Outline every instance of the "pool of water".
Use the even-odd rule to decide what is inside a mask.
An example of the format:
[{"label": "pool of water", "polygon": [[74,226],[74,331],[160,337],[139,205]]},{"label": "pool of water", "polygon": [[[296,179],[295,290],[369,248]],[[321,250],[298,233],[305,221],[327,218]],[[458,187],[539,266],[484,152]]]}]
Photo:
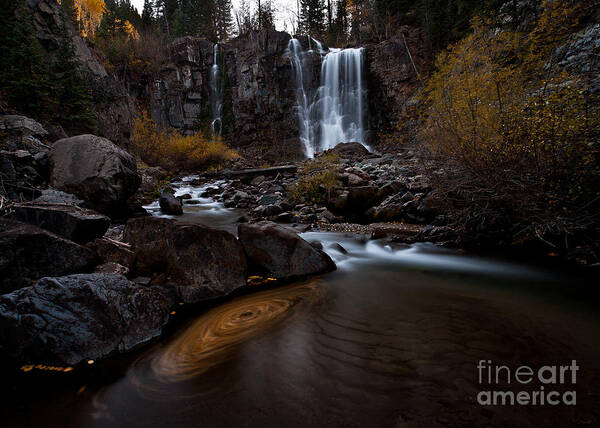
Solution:
[{"label": "pool of water", "polygon": [[[123,427],[239,427],[325,427],[516,426],[548,426],[597,425],[600,421],[600,318],[594,280],[542,267],[468,255],[427,244],[391,247],[377,241],[364,241],[352,235],[311,232],[302,235],[307,241],[318,240],[335,261],[339,270],[318,278],[240,296],[201,309],[160,342],[124,362],[104,379],[92,372],[108,368],[88,369],[87,374],[70,373],[69,387],[59,388],[61,376],[51,378],[59,393],[45,401],[41,398],[3,412],[11,424],[98,427],[116,426]],[[482,405],[477,401],[481,390],[520,392],[576,391],[576,405]],[[575,359],[578,369],[575,383],[543,384],[537,379],[525,385],[505,375],[524,365],[536,370],[544,366],[569,365]],[[213,215],[230,216],[218,226],[232,229],[234,216],[217,203],[212,211],[185,212],[204,224]],[[486,381],[487,367],[506,366],[497,383]]]}]

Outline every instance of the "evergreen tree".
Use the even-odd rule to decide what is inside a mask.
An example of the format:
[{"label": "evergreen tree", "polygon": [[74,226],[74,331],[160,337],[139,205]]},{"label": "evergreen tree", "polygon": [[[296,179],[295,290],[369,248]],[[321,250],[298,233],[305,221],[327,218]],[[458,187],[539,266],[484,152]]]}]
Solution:
[{"label": "evergreen tree", "polygon": [[154,5],[152,0],[144,0],[144,4],[141,19],[141,25],[144,30],[149,30],[152,26],[154,22]]},{"label": "evergreen tree", "polygon": [[314,37],[320,37],[324,32],[325,10],[322,0],[300,0],[299,30]]},{"label": "evergreen tree", "polygon": [[49,72],[46,66],[43,53],[33,27],[30,11],[23,0],[0,0],[0,53],[0,91],[5,102],[20,111],[40,119],[47,117],[50,104]]},{"label": "evergreen tree", "polygon": [[233,25],[233,17],[231,13],[232,7],[231,0],[214,0],[214,15],[215,13],[214,19],[216,30],[216,34],[219,41],[224,41],[228,39],[231,34]]},{"label": "evergreen tree", "polygon": [[56,110],[56,120],[64,127],[71,130],[94,132],[97,126],[92,107],[92,100],[90,87],[81,72],[72,39],[63,24],[61,32],[61,42],[52,68],[53,76],[53,86],[58,106]]}]

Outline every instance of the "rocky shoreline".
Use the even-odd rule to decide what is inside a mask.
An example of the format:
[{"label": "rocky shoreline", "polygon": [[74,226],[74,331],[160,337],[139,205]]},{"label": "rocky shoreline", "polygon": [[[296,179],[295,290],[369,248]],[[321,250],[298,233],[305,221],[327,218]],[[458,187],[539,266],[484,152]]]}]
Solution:
[{"label": "rocky shoreline", "polygon": [[[148,167],[139,172],[134,157],[108,140],[88,134],[46,143],[43,127],[24,117],[12,140],[20,149],[2,152],[0,170],[3,185],[0,225],[0,357],[18,365],[45,364],[67,367],[129,351],[160,336],[170,317],[173,305],[192,304],[226,296],[255,285],[290,281],[332,271],[337,267],[318,242],[306,242],[297,233],[309,231],[331,231],[355,234],[366,239],[381,239],[390,244],[407,244],[426,241],[460,248],[462,232],[451,224],[446,206],[431,177],[421,173],[414,154],[372,154],[358,143],[343,143],[313,159],[294,164],[263,168],[242,168],[240,161],[234,169],[195,176],[186,183],[205,186],[200,198],[208,198],[244,213],[235,223],[238,234],[177,220],[186,207],[200,203],[190,195],[178,195],[173,185],[165,185],[166,172]],[[157,196],[161,212],[173,218],[153,217],[131,199],[148,200]]]}]

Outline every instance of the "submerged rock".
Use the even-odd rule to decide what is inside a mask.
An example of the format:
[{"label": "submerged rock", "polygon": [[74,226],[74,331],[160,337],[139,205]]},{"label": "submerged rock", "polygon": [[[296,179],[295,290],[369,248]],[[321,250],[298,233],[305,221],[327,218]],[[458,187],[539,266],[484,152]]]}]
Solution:
[{"label": "submerged rock", "polygon": [[96,273],[43,278],[33,285],[0,297],[0,353],[22,363],[48,363],[73,365],[89,359],[95,360],[116,352],[124,352],[161,334],[162,327],[168,322],[170,308],[175,301],[175,294],[172,289],[161,287],[147,287],[134,284],[122,276]]},{"label": "submerged rock", "polygon": [[313,246],[299,236],[295,231],[272,222],[266,221],[252,224],[239,224],[238,229],[239,238],[248,257],[250,267],[258,272],[266,273],[278,279],[288,279],[328,272],[336,269],[335,264],[327,254]]},{"label": "submerged rock", "polygon": [[183,207],[182,200],[174,196],[174,194],[168,191],[162,191],[159,198],[159,204],[162,212],[166,214],[177,215],[183,214]]},{"label": "submerged rock", "polygon": [[92,251],[73,242],[35,226],[7,220],[0,220],[0,294],[4,294],[31,284],[35,280],[45,276],[57,276],[91,271],[95,263],[96,258]]},{"label": "submerged rock", "polygon": [[59,204],[22,203],[11,205],[11,213],[7,216],[9,218],[40,227],[68,239],[78,243],[86,243],[104,235],[108,228],[110,223],[109,218],[94,211],[73,205]]},{"label": "submerged rock", "polygon": [[128,198],[134,194],[140,184],[141,179],[136,169],[136,162],[134,157],[105,138],[92,135],[81,135],[64,139],[55,142],[50,153],[51,175],[51,182],[54,187],[82,198],[88,206],[103,213],[112,214],[123,209]]},{"label": "submerged rock", "polygon": [[179,295],[187,304],[207,299],[224,296],[241,287],[246,286],[247,260],[241,245],[233,235],[225,231],[210,228],[196,224],[179,223],[167,218],[148,217],[130,220],[125,227],[124,240],[132,245],[133,257],[131,269],[135,274],[149,276],[156,275],[163,276],[165,281],[175,282]]}]

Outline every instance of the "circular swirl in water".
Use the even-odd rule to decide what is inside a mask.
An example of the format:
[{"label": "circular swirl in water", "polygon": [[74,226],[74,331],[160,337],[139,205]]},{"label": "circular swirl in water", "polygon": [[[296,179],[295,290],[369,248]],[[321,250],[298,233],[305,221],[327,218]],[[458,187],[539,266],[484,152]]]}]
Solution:
[{"label": "circular swirl in water", "polygon": [[237,299],[215,308],[203,315],[172,341],[151,360],[152,374],[161,382],[178,382],[192,378],[227,360],[236,346],[248,339],[268,330],[283,320],[311,307],[320,301],[323,295],[323,289],[314,283],[283,287],[258,293]]}]

